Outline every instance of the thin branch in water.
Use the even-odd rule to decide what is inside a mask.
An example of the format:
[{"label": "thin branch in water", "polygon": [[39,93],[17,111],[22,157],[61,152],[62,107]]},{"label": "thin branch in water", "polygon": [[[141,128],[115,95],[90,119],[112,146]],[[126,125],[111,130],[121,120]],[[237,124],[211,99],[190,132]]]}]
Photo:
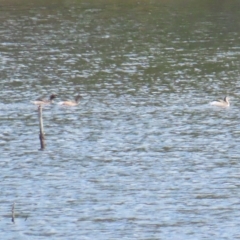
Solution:
[{"label": "thin branch in water", "polygon": [[45,140],[43,126],[42,110],[42,106],[40,104],[38,108],[39,118],[39,122],[40,132],[39,136],[41,148],[42,151],[45,147]]},{"label": "thin branch in water", "polygon": [[15,223],[15,203],[13,203],[12,208],[12,222]]}]

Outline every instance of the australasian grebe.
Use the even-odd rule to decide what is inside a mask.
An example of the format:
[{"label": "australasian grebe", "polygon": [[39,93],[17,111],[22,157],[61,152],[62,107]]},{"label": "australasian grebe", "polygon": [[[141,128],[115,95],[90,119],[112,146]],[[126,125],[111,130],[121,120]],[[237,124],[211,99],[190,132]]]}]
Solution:
[{"label": "australasian grebe", "polygon": [[32,101],[33,104],[40,105],[50,104],[54,102],[52,101],[58,96],[55,94],[51,94],[49,98],[50,99],[39,98],[34,101]]},{"label": "australasian grebe", "polygon": [[59,103],[60,105],[69,106],[74,106],[78,105],[80,100],[82,97],[83,96],[78,95],[74,98],[76,99],[72,101],[64,101]]},{"label": "australasian grebe", "polygon": [[229,107],[230,106],[230,102],[228,97],[225,97],[224,100],[219,100],[211,102],[210,105],[222,107]]}]

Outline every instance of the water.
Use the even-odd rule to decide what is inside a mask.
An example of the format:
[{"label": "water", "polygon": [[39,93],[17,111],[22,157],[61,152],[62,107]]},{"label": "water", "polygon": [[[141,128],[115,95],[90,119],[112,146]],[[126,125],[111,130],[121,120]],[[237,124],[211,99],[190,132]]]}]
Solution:
[{"label": "water", "polygon": [[[112,1],[61,1],[42,2],[22,1],[18,2],[1,2],[0,51],[1,88],[0,95],[0,135],[1,157],[0,239],[185,239],[240,239],[239,228],[240,217],[239,210],[239,132],[239,64],[240,15],[239,1],[213,1],[207,2],[189,1]],[[37,107],[29,102],[42,95],[48,96],[54,92],[58,94],[57,102],[75,97],[79,92],[84,98],[77,107],[68,108],[55,104],[43,109],[47,148],[40,152]],[[231,108],[223,109],[210,106],[208,102],[226,96],[231,97]],[[11,223],[11,208],[15,201],[15,223]]]}]

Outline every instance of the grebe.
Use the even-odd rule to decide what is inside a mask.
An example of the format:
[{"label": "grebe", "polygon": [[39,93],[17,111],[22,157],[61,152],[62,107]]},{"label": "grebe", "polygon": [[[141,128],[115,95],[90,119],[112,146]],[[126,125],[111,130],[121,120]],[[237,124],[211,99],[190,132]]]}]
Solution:
[{"label": "grebe", "polygon": [[211,102],[210,105],[222,107],[229,107],[230,106],[230,102],[228,97],[225,97],[224,100],[220,100]]},{"label": "grebe", "polygon": [[55,94],[51,94],[49,98],[50,99],[47,99],[39,98],[34,101],[32,101],[33,104],[40,105],[50,104],[54,102],[52,101],[58,96]]},{"label": "grebe", "polygon": [[78,105],[80,100],[82,97],[83,96],[78,95],[74,98],[76,99],[72,101],[64,101],[59,103],[60,105],[69,106],[74,106]]}]

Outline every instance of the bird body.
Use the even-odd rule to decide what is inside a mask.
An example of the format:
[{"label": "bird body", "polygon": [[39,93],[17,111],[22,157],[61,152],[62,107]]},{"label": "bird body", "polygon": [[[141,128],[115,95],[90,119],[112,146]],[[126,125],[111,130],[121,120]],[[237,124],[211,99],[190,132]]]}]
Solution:
[{"label": "bird body", "polygon": [[52,104],[54,99],[58,96],[55,94],[51,94],[49,98],[50,99],[39,98],[34,101],[31,101],[33,104],[38,105]]},{"label": "bird body", "polygon": [[222,107],[229,107],[230,106],[230,102],[228,97],[225,97],[224,100],[219,100],[211,102],[210,105]]},{"label": "bird body", "polygon": [[78,94],[75,98],[75,100],[71,101],[64,101],[59,103],[60,105],[69,106],[77,106],[79,104],[80,100],[82,97],[79,95]]}]

